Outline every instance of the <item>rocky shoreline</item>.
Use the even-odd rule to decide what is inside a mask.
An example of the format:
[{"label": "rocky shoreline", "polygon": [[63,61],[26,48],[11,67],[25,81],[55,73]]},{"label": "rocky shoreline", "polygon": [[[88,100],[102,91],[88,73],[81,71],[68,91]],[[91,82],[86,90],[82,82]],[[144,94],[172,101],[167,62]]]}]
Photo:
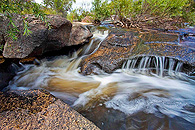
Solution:
[{"label": "rocky shoreline", "polygon": [[[7,37],[6,31],[8,30],[8,26],[5,26],[8,21],[5,17],[1,15],[0,18],[1,29],[0,34],[1,34],[0,45],[5,47],[0,52],[0,91],[7,86],[9,82],[16,74],[20,69],[18,62],[25,63],[31,63],[39,64],[38,57],[42,57],[44,55],[48,55],[47,53],[53,54],[57,53],[66,54],[78,46],[82,45],[87,42],[88,42],[89,38],[93,35],[87,27],[80,24],[73,24],[67,20],[59,16],[55,15],[51,15],[47,16],[51,27],[51,29],[48,28],[43,21],[31,15],[26,16],[29,23],[29,28],[32,33],[30,35],[26,36],[22,34],[17,34],[17,40],[12,40],[11,37]],[[58,99],[45,90],[33,90],[19,91],[21,90],[9,91],[5,90],[0,93],[1,100],[0,101],[0,121],[0,129],[4,130],[7,129],[75,129],[91,129],[95,130],[99,128],[62,101]],[[21,31],[23,28],[22,19],[19,15],[14,18],[16,21],[16,25]]]},{"label": "rocky shoreline", "polygon": [[[28,36],[21,34],[23,33],[17,34],[17,40],[14,40],[10,37],[8,37],[7,32],[9,30],[9,26],[4,26],[8,24],[8,19],[1,15],[0,16],[0,41],[0,45],[4,46],[2,51],[0,51],[0,89],[1,90],[8,85],[9,80],[13,77],[15,72],[12,73],[13,69],[16,69],[12,66],[12,62],[13,63],[18,65],[19,61],[23,63],[23,62],[29,62],[33,63],[34,59],[37,57],[43,57],[43,55],[51,55],[51,54],[55,55],[55,53],[66,54],[82,45],[88,42],[93,35],[89,29],[85,26],[81,24],[77,23],[72,24],[71,22],[66,19],[56,15],[48,15],[47,18],[51,28],[50,30],[48,26],[47,27],[45,22],[32,15],[26,15],[27,21],[29,26],[29,30],[32,32]],[[17,22],[15,23],[18,29],[21,31],[24,27],[21,16],[17,15],[12,19]]]},{"label": "rocky shoreline", "polygon": [[46,130],[51,129],[53,130],[64,129],[77,130],[75,129],[81,130],[88,129],[95,130],[99,130],[99,128],[92,123],[77,112],[74,110],[69,106],[59,99],[58,99],[45,90],[25,90],[19,91],[21,90],[13,91],[13,90],[4,93],[0,92],[0,98],[1,98],[0,102],[1,106],[0,111],[0,128],[1,130],[12,129],[44,129]]}]

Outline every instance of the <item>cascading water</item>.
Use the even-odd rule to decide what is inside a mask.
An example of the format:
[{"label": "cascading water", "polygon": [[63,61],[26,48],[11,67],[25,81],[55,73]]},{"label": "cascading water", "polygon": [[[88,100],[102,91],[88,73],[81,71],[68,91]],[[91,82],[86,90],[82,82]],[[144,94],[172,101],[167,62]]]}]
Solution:
[{"label": "cascading water", "polygon": [[43,59],[40,66],[30,65],[24,65],[24,70],[18,73],[10,83],[8,88],[13,89],[27,89],[42,88],[48,90],[57,97],[60,98],[93,122],[102,129],[162,129],[167,129],[180,130],[186,129],[191,130],[195,129],[195,85],[194,80],[186,76],[184,79],[184,73],[180,72],[182,69],[182,62],[167,57],[149,56],[143,56],[131,58],[129,60],[125,61],[122,68],[117,70],[111,74],[103,73],[100,75],[94,75],[82,76],[79,72],[79,68],[78,66],[82,58],[91,53],[94,53],[97,49],[99,45],[106,35],[99,35],[100,38],[94,38],[86,46],[74,53],[70,57],[66,56],[59,56],[52,60]]},{"label": "cascading water", "polygon": [[135,73],[148,74],[157,75],[161,77],[166,76],[179,76],[183,63],[179,61],[177,61],[171,58],[156,56],[141,56],[139,57],[133,58],[128,60],[123,64],[122,69],[127,71]]}]

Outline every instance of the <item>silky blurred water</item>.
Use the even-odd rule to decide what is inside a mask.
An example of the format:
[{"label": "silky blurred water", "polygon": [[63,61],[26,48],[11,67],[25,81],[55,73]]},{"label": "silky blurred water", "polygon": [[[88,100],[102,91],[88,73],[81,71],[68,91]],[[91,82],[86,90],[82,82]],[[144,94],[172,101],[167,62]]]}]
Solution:
[{"label": "silky blurred water", "polygon": [[[117,70],[111,74],[108,74],[103,72],[99,75],[92,75],[84,76],[79,73],[80,71],[79,64],[82,58],[94,52],[98,47],[102,40],[106,37],[107,33],[103,35],[96,33],[96,34],[90,43],[70,56],[59,56],[52,59],[54,60],[43,59],[40,66],[30,65],[24,65],[24,70],[19,72],[9,84],[8,88],[13,89],[45,89],[51,92],[52,94],[61,99],[94,123],[99,127],[106,130],[111,129],[129,129],[136,130],[142,129],[157,130],[155,129],[191,130],[195,129],[195,84],[194,80],[185,74],[180,72],[179,69],[172,69],[164,67],[162,63],[163,58],[156,58],[162,60],[156,61],[156,67],[160,70],[154,71],[147,71],[152,68],[147,68],[148,65],[144,65],[149,58],[144,57],[143,62],[136,68],[131,66],[132,61],[126,61],[121,69]],[[160,64],[157,66],[157,62]],[[170,63],[174,61],[171,60]]]}]

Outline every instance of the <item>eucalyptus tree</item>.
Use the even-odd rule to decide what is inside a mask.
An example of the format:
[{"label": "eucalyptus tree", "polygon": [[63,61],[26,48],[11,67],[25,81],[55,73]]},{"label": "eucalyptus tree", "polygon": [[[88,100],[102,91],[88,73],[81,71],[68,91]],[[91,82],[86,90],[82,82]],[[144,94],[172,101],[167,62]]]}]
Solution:
[{"label": "eucalyptus tree", "polygon": [[94,0],[92,3],[92,11],[94,14],[94,19],[97,20],[103,20],[109,17],[110,17],[110,9],[109,5],[108,0],[103,0],[105,1],[99,0]]},{"label": "eucalyptus tree", "polygon": [[72,6],[73,2],[76,2],[76,0],[45,0],[43,1],[45,5],[47,8],[51,8],[57,12],[57,14],[58,14],[64,17],[67,17],[68,11],[70,11]]},{"label": "eucalyptus tree", "polygon": [[111,2],[109,4],[111,11],[110,13],[113,15],[117,15],[118,16],[120,20],[124,17],[130,18],[139,19],[141,16],[146,15],[153,17],[170,18],[181,18],[185,20],[186,22],[195,23],[195,1],[193,0],[149,0],[111,0]]}]

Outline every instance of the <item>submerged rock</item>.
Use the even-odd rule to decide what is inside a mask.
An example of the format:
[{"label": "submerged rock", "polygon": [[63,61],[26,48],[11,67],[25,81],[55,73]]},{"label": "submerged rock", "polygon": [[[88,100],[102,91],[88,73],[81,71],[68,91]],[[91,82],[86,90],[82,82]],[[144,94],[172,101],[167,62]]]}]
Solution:
[{"label": "submerged rock", "polygon": [[194,28],[190,28],[180,29],[179,32],[179,37],[180,43],[181,45],[190,47],[195,49],[195,26]]},{"label": "submerged rock", "polygon": [[90,129],[95,130],[100,128],[97,127],[92,123],[59,99],[56,98],[48,92],[47,92],[43,90],[24,90],[22,91],[12,91],[6,92],[4,93],[0,92],[0,99],[1,97],[0,104],[1,104],[0,111],[0,129]]},{"label": "submerged rock", "polygon": [[[107,37],[101,44],[98,50],[94,53],[83,60],[81,64],[81,73],[85,75],[93,73],[97,73],[98,68],[103,70],[106,72],[110,73],[117,69],[121,68],[123,63],[128,59],[135,57],[146,56],[161,56],[175,59],[191,66],[195,66],[195,51],[194,49],[183,46],[178,45],[175,41],[178,37],[172,39],[168,38],[166,39],[170,41],[158,42],[161,40],[155,41],[152,37],[153,41],[151,43],[151,37],[148,38],[148,35],[142,34],[137,33],[139,32],[128,31],[120,30],[122,31],[114,30]],[[161,35],[157,37],[160,39]],[[165,39],[164,37],[161,38]]]}]

